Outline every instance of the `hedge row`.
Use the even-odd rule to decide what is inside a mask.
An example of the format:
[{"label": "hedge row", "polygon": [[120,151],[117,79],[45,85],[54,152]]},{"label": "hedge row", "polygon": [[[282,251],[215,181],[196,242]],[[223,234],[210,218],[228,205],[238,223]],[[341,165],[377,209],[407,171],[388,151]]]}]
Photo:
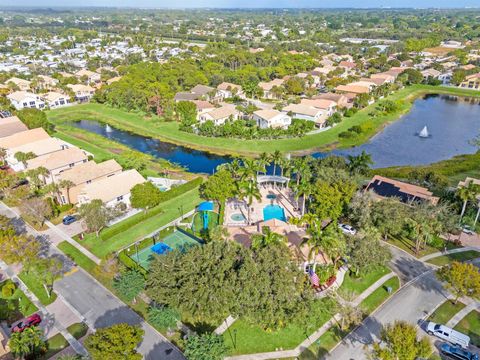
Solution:
[{"label": "hedge row", "polygon": [[145,276],[146,276],[147,272],[147,270],[145,269],[137,263],[124,252],[126,251],[121,251],[118,255],[118,260],[121,262],[129,269],[138,271]]},{"label": "hedge row", "polygon": [[184,193],[196,188],[203,182],[203,178],[199,177],[191,181],[173,188],[168,191],[162,193],[161,199],[159,205],[151,209],[147,212],[142,212],[137,214],[114,225],[113,226],[102,231],[101,236],[102,240],[107,240],[125,231],[139,223],[156,215],[157,215],[163,211],[161,204],[166,201],[170,200]]}]

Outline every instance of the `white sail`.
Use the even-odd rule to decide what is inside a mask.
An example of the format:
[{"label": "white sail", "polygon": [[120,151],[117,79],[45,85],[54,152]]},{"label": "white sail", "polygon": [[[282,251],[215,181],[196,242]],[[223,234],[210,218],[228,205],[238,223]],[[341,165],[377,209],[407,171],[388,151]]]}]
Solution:
[{"label": "white sail", "polygon": [[430,135],[429,134],[428,131],[427,126],[423,126],[425,127],[420,131],[419,136],[419,137],[426,138]]}]

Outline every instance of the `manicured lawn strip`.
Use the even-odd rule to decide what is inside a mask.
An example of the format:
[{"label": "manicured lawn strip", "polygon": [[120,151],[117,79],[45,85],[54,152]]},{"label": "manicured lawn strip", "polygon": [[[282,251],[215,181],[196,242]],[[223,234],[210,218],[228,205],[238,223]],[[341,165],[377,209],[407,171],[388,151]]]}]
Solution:
[{"label": "manicured lawn strip", "polygon": [[179,206],[183,205],[183,211],[187,212],[195,208],[201,200],[197,188],[166,201],[160,205],[165,211],[134,225],[127,230],[105,241],[96,237],[95,233],[86,235],[83,240],[79,240],[79,243],[86,247],[96,255],[102,258],[109,254],[137,241],[156,230],[163,225],[172,221],[180,216]]},{"label": "manicured lawn strip", "polygon": [[462,262],[474,259],[480,257],[480,252],[474,250],[470,250],[468,251],[467,251],[440,256],[432,259],[428,261],[430,263],[439,266],[443,266],[448,264],[452,262],[453,261],[458,261]]},{"label": "manicured lawn strip", "polygon": [[370,273],[361,274],[357,279],[353,274],[347,273],[341,286],[339,290],[341,294],[350,294],[359,295],[369,287],[383,276],[389,273],[390,269],[387,267],[379,267],[379,268],[369,272]]},{"label": "manicured lawn strip", "polygon": [[450,241],[444,241],[440,239],[436,239],[437,246],[426,245],[425,248],[420,251],[418,255],[414,253],[415,244],[409,239],[405,238],[389,238],[388,243],[398,247],[403,250],[418,258],[434,253],[444,250],[444,246],[446,243],[447,250],[455,249],[461,247]]},{"label": "manicured lawn strip", "polygon": [[25,284],[31,292],[35,294],[35,295],[44,306],[46,306],[54,302],[57,298],[57,294],[52,290],[51,296],[49,297],[42,283],[35,277],[29,273],[22,271],[18,276]]},{"label": "manicured lawn strip", "polygon": [[77,248],[66,241],[62,241],[57,247],[76,263],[78,265],[91,274],[93,272],[96,266],[96,263],[85,255],[79,250]]},{"label": "manicured lawn strip", "polygon": [[67,330],[76,340],[80,339],[87,334],[89,328],[88,327],[85,323],[81,322],[80,323],[76,323],[71,325],[67,328]]},{"label": "manicured lawn strip", "polygon": [[457,324],[454,329],[467,335],[471,338],[471,342],[478,347],[480,344],[480,312],[473,310],[466,316]]},{"label": "manicured lawn strip", "polygon": [[389,286],[392,290],[392,294],[397,291],[400,287],[400,282],[397,276],[386,281],[382,286],[375,290],[375,291],[362,301],[361,306],[364,311],[368,314],[372,313],[375,309],[379,307],[389,296],[387,289]]},{"label": "manicured lawn strip", "polygon": [[[319,359],[330,351],[346,336],[353,330],[353,328],[346,331],[341,330],[338,325],[333,325],[330,329],[325,332],[318,340],[300,355],[299,360],[313,360]],[[361,302],[359,306],[365,311],[365,318],[383,303],[391,296],[386,290],[388,286],[392,287],[392,295],[400,287],[399,279],[396,277],[388,280],[379,288]]]},{"label": "manicured lawn strip", "polygon": [[428,319],[430,321],[441,324],[446,324],[454,315],[465,307],[465,304],[458,302],[456,304],[449,300],[447,300],[441,305],[432,313]]},{"label": "manicured lawn strip", "polygon": [[68,341],[64,338],[62,334],[59,333],[47,340],[48,349],[46,353],[42,358],[47,359],[51,358],[51,357],[64,349],[69,346],[69,345]]},{"label": "manicured lawn strip", "polygon": [[[306,327],[291,321],[286,327],[276,331],[265,331],[262,327],[249,324],[241,319],[237,320],[223,335],[225,342],[231,349],[231,355],[274,351],[277,349],[292,349],[299,345],[309,335],[330,319],[333,314],[328,310],[332,308],[331,300],[325,299],[320,299],[315,304],[320,308],[326,308],[321,316],[313,317],[310,322]],[[236,347],[234,345],[235,341]]]},{"label": "manicured lawn strip", "polygon": [[[395,120],[410,110],[413,101],[417,98],[429,93],[448,94],[480,97],[480,92],[454,88],[439,87],[424,85],[414,85],[400,90],[385,98],[392,101],[405,100],[397,112],[383,116],[373,118],[368,114],[376,108],[377,104],[373,104],[358,112],[351,117],[347,118],[338,125],[327,131],[306,136],[302,138],[269,140],[252,140],[221,138],[209,138],[179,131],[179,123],[172,121],[163,121],[155,117],[146,118],[140,113],[131,113],[102,105],[92,103],[52,110],[47,114],[50,121],[57,124],[62,122],[80,120],[94,120],[104,122],[120,129],[190,147],[222,154],[228,153],[247,154],[253,155],[263,152],[272,152],[276,150],[288,152],[311,150],[333,145],[344,147],[361,144],[380,130],[386,124]],[[355,125],[361,125],[367,121],[372,121],[374,126],[372,130],[353,139],[339,139],[338,134]]]}]

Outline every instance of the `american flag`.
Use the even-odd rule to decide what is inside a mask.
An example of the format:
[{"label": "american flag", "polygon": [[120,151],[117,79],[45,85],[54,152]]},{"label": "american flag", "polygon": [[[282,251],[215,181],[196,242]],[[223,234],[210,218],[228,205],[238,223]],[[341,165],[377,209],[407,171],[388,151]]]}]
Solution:
[{"label": "american flag", "polygon": [[317,287],[321,286],[320,285],[319,282],[319,278],[317,274],[316,274],[312,268],[309,271],[309,275],[312,286]]}]

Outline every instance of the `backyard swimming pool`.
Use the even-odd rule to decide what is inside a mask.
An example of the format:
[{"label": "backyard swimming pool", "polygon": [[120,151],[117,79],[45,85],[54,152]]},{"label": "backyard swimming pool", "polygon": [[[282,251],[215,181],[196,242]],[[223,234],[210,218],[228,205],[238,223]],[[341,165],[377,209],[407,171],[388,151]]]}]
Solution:
[{"label": "backyard swimming pool", "polygon": [[264,221],[266,221],[272,219],[277,219],[282,221],[286,221],[285,213],[283,208],[281,206],[277,205],[268,205],[264,207],[263,211]]}]

